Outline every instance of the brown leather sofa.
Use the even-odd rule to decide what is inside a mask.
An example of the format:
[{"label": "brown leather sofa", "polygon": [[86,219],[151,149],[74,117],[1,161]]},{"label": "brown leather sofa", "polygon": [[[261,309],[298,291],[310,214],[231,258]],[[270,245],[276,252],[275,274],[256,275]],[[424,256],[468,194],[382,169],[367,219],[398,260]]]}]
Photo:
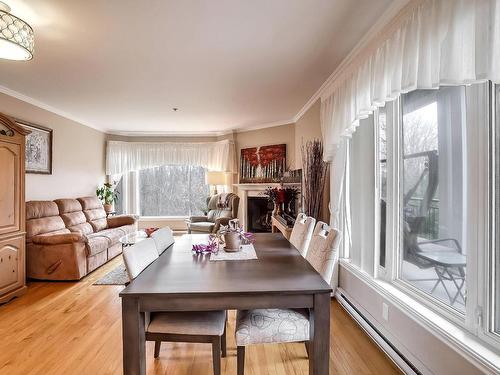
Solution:
[{"label": "brown leather sofa", "polygon": [[122,252],[122,247],[119,238],[137,229],[137,218],[133,216],[121,216],[107,217],[102,205],[97,197],[84,197],[75,199],[60,199],[53,201],[30,201],[26,203],[26,222],[27,276],[34,279],[53,280],[78,280],[102,265]]},{"label": "brown leather sofa", "polygon": [[208,211],[207,216],[191,216],[186,222],[188,229],[188,233],[216,233],[219,229],[221,225],[228,225],[228,222],[232,219],[237,218],[239,202],[240,198],[236,194],[230,193],[224,193],[211,196],[207,200]]}]

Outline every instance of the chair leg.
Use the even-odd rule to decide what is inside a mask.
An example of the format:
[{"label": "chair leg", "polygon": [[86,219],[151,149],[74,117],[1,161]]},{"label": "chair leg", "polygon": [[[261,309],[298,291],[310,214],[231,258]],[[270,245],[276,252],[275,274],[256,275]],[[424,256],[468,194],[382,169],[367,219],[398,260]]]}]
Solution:
[{"label": "chair leg", "polygon": [[226,326],[225,324],[223,334],[221,338],[221,344],[222,356],[224,359],[227,355],[226,337]]},{"label": "chair leg", "polygon": [[237,375],[244,375],[245,352],[245,346],[237,346]]},{"label": "chair leg", "polygon": [[221,338],[222,337],[218,336],[213,338],[212,345],[213,369],[214,375],[220,375],[221,371]]},{"label": "chair leg", "polygon": [[156,340],[155,342],[154,353],[154,358],[158,358],[159,356],[161,346],[161,342],[160,340]]}]

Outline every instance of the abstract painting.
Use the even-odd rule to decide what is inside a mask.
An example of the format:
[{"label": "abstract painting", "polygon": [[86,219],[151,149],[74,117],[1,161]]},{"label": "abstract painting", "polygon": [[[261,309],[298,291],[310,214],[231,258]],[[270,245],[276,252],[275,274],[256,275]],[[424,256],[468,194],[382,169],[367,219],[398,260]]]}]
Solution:
[{"label": "abstract painting", "polygon": [[262,146],[243,149],[241,151],[240,166],[240,183],[267,183],[280,182],[286,170],[286,144],[280,144],[276,145]]},{"label": "abstract painting", "polygon": [[26,136],[25,149],[26,173],[47,174],[52,174],[52,139],[53,133],[52,129],[17,120],[15,122],[32,132]]}]

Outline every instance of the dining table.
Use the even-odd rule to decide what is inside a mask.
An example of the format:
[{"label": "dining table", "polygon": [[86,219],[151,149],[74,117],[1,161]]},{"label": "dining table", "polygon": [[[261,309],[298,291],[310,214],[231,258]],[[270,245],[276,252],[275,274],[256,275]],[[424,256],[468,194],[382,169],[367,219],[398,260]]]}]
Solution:
[{"label": "dining table", "polygon": [[242,260],[210,260],[210,254],[197,254],[192,251],[193,244],[200,242],[200,235],[185,235],[176,239],[175,243],[121,291],[122,308],[123,372],[127,375],[146,374],[145,341],[145,317],[147,312],[178,311],[244,310],[252,309],[307,308],[310,312],[309,374],[324,375],[329,374],[330,318],[330,297],[332,290],[330,286],[289,241],[285,239],[281,233],[255,233],[253,245],[258,259]]}]

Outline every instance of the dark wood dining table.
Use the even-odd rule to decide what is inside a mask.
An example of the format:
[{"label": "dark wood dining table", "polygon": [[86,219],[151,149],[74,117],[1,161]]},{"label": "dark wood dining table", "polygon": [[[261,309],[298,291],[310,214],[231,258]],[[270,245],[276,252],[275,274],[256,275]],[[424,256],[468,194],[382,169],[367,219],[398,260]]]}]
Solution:
[{"label": "dark wood dining table", "polygon": [[255,234],[254,245],[258,259],[244,260],[210,261],[210,255],[196,255],[191,250],[193,243],[199,243],[200,235],[185,235],[180,238],[155,261],[150,265],[119,294],[122,300],[123,356],[123,369],[125,375],[146,374],[145,343],[145,313],[163,311],[198,311],[265,308],[309,308],[310,314],[309,374],[325,375],[329,373],[330,303],[330,294],[332,290],[319,274],[280,233]]}]

